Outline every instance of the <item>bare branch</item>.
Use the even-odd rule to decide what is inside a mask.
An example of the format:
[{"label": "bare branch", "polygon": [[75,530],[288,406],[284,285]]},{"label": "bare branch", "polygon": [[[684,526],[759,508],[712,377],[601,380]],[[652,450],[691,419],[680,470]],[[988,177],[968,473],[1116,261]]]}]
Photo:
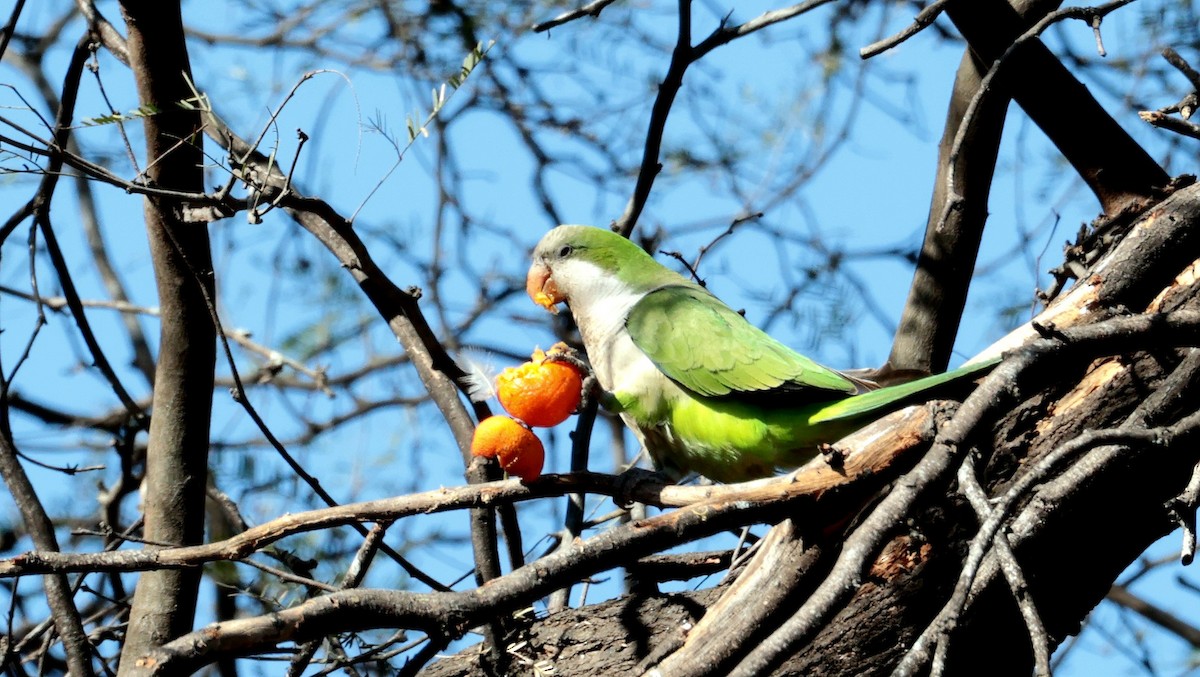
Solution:
[{"label": "bare branch", "polygon": [[1195,648],[1200,648],[1200,629],[1166,610],[1159,607],[1136,595],[1121,585],[1114,585],[1107,595],[1107,599],[1121,606],[1131,610],[1182,639]]},{"label": "bare branch", "polygon": [[586,16],[597,18],[603,9],[612,4],[616,0],[593,0],[593,1],[576,9],[565,12],[549,20],[531,25],[531,30],[535,32],[544,32],[556,27]]},{"label": "bare branch", "polygon": [[860,58],[867,59],[878,55],[897,46],[931,25],[942,12],[951,0],[935,0],[921,9],[914,18],[914,22],[898,33],[859,49]]},{"label": "bare branch", "polygon": [[[22,517],[24,524],[37,548],[47,552],[57,552],[58,544],[53,525],[38,497],[34,487],[17,458],[17,451],[12,441],[7,419],[7,411],[0,412],[3,418],[0,422],[0,473]],[[91,647],[78,610],[73,600],[70,585],[65,575],[59,573],[47,574],[44,579],[47,601],[53,613],[53,624],[63,641],[71,672],[80,675],[92,675]]]},{"label": "bare branch", "polygon": [[1144,121],[1154,126],[1192,138],[1200,139],[1200,125],[1185,119],[1178,119],[1159,111],[1141,111],[1137,114]]},{"label": "bare branch", "polygon": [[661,169],[659,158],[666,124],[676,96],[682,85],[684,74],[688,67],[716,48],[767,27],[795,17],[828,3],[833,0],[810,0],[782,9],[766,12],[747,22],[734,26],[721,25],[699,44],[692,46],[691,0],[679,0],[676,44],[667,71],[661,83],[652,109],[644,146],[642,160],[633,193],[622,214],[611,227],[628,238],[648,200],[654,182]]}]

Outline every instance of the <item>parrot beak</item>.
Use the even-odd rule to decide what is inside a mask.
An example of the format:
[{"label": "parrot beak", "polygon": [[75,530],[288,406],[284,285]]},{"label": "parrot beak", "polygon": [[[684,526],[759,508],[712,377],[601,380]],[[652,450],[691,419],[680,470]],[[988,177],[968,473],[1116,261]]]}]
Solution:
[{"label": "parrot beak", "polygon": [[526,283],[526,291],[536,304],[553,313],[557,313],[556,304],[566,299],[559,291],[548,266],[541,262],[535,262],[529,270]]}]

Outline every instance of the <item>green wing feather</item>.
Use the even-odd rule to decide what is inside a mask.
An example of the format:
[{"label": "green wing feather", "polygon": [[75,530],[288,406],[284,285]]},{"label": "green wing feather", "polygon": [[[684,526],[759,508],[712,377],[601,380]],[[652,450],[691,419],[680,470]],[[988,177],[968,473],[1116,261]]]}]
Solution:
[{"label": "green wing feather", "polygon": [[626,320],[626,326],[635,344],[670,378],[691,391],[709,397],[735,396],[754,393],[779,395],[785,400],[802,399],[809,402],[838,399],[857,393],[859,389],[850,379],[799,354],[766,334],[708,292],[698,287],[671,285],[650,292],[632,308]]}]

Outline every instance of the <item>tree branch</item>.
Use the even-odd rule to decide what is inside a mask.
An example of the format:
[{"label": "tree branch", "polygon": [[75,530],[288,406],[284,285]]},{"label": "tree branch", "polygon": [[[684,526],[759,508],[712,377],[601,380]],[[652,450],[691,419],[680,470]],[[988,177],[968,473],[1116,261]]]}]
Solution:
[{"label": "tree branch", "polygon": [[[386,627],[403,627],[456,636],[489,618],[518,609],[573,580],[620,564],[633,558],[728,529],[737,524],[776,520],[801,503],[833,501],[834,505],[867,487],[853,481],[843,485],[848,494],[832,490],[814,494],[796,488],[798,483],[775,483],[745,488],[665,514],[622,525],[554,553],[470,591],[458,593],[413,593],[385,590],[360,590],[329,594],[274,614],[213,625],[177,640],[146,657],[135,674],[158,674],[194,670],[223,656],[242,655],[263,650],[285,641],[304,642],[322,634]],[[864,484],[876,488],[887,474],[874,472],[862,474]],[[838,475],[837,471],[827,470],[828,475]],[[855,477],[853,467],[846,470]]]},{"label": "tree branch", "polygon": [[1021,15],[1005,0],[974,0],[970,2],[951,2],[946,9],[946,13],[984,63],[992,64],[1004,59],[1004,74],[995,85],[1018,103],[1034,122],[1041,128],[1088,185],[1099,201],[1102,211],[1110,217],[1143,208],[1169,181],[1167,174],[1112,118],[1087,90],[1035,36],[1055,22],[1071,18],[1091,21],[1127,4],[1133,0],[1117,0],[1092,8],[1066,8],[1047,15],[1028,31],[1023,29]]},{"label": "tree branch", "polygon": [[592,2],[572,10],[560,14],[549,20],[531,25],[531,30],[535,32],[543,32],[586,16],[597,18],[603,9],[612,4],[616,0],[593,0]]},{"label": "tree branch", "polygon": [[[59,550],[54,526],[41,503],[34,487],[21,465],[11,438],[6,409],[0,413],[0,472],[32,541],[39,550],[53,553]],[[93,674],[91,659],[92,648],[82,624],[81,616],[74,603],[71,586],[63,573],[48,573],[44,578],[46,600],[51,610],[55,629],[63,640],[67,656],[67,664],[72,674],[88,676]]]},{"label": "tree branch", "polygon": [[688,67],[717,47],[772,25],[807,12],[833,0],[810,0],[782,9],[770,11],[742,24],[727,27],[724,22],[705,39],[694,47],[691,43],[692,31],[691,0],[678,0],[678,23],[676,43],[667,71],[661,83],[652,108],[640,167],[633,193],[623,213],[612,225],[613,230],[629,237],[649,198],[651,189],[662,168],[659,160],[666,123]]},{"label": "tree branch", "polygon": [[1166,610],[1159,607],[1135,595],[1123,586],[1118,584],[1113,586],[1107,596],[1108,600],[1133,611],[1153,623],[1177,636],[1195,648],[1200,648],[1200,629]]}]

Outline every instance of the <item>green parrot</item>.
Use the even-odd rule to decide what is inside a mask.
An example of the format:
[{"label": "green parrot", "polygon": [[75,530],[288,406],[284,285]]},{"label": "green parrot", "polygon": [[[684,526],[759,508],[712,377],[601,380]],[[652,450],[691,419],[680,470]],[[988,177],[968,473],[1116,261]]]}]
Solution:
[{"label": "green parrot", "polygon": [[814,456],[822,444],[834,442],[866,424],[917,400],[929,389],[977,373],[993,365],[993,361],[881,389],[812,361],[769,336],[698,284],[658,263],[637,245],[607,229],[566,224],[549,231],[535,247],[526,290],[536,303],[555,313],[558,302],[567,303],[578,326],[591,367],[604,393],[600,400],[632,429],[659,469],[678,479],[692,470],[719,482],[735,482],[772,475],[778,468],[799,466]]}]

